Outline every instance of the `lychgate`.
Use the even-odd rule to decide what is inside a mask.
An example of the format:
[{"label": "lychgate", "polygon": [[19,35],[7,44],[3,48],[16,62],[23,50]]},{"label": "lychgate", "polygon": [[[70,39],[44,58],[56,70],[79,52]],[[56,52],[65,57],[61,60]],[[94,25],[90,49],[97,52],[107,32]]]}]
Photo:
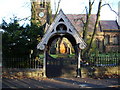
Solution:
[{"label": "lychgate", "polygon": [[63,12],[64,11],[60,10],[57,16],[54,21],[48,28],[46,31],[46,32],[41,41],[37,46],[37,49],[44,50],[44,60],[43,65],[44,75],[42,76],[46,77],[46,57],[47,47],[51,44],[54,39],[60,37],[64,37],[68,39],[72,44],[73,46],[77,46],[77,54],[78,52],[77,58],[78,56],[77,61],[77,77],[80,77],[80,71],[79,73],[80,69],[80,65],[81,55],[80,56],[81,52],[80,54],[81,49],[84,49],[86,46],[86,44],[80,36],[79,32],[78,32],[67,17]]}]

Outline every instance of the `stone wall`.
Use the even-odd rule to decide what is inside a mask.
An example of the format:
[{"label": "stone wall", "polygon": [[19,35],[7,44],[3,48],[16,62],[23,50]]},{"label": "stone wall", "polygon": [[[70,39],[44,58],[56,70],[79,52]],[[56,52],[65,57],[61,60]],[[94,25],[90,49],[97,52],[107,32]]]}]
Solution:
[{"label": "stone wall", "polygon": [[110,76],[112,77],[110,78],[115,77],[119,77],[120,75],[120,66],[115,66],[117,67],[90,67],[82,68],[81,71],[82,78],[89,78],[87,77],[92,78],[90,77],[95,78],[99,78],[97,77],[102,78],[108,78]]},{"label": "stone wall", "polygon": [[[109,78],[110,75],[112,79],[112,77],[116,77],[120,76],[120,66],[115,66],[117,67],[87,67],[81,68],[81,77],[84,78]],[[62,69],[62,76],[60,77],[76,77],[76,73],[77,75],[76,70],[76,66],[71,66],[67,67],[63,66],[65,67]]]},{"label": "stone wall", "polygon": [[9,68],[3,68],[2,71],[2,77],[6,77],[10,78],[8,77],[17,78],[36,78],[34,77],[39,78],[43,76],[43,70],[41,69],[21,69],[11,68],[7,69]]},{"label": "stone wall", "polygon": [[[81,68],[81,77],[84,78],[99,78],[97,77],[104,78],[104,77],[108,78],[108,76],[111,76],[111,78],[115,76],[117,76],[116,78],[120,76],[120,66],[115,66],[117,67],[87,67]],[[41,69],[19,69],[13,68],[15,69],[4,69],[6,68],[2,69],[2,77],[10,77],[15,78],[13,77],[18,78],[42,78],[43,76],[43,70]],[[64,65],[64,68],[62,70],[62,75],[59,77],[76,77],[76,66],[71,66],[67,67],[67,66],[65,67]]]}]

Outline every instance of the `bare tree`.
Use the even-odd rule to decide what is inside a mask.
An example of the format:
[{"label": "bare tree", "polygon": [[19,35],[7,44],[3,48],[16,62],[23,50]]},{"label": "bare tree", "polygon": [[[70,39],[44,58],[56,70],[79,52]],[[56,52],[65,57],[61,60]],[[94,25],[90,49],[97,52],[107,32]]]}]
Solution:
[{"label": "bare tree", "polygon": [[94,37],[95,36],[98,25],[99,21],[101,8],[102,4],[102,0],[99,1],[98,9],[96,17],[97,17],[95,23],[93,33],[89,44],[86,50],[86,52],[88,52],[89,54],[90,48],[91,48]]},{"label": "bare tree", "polygon": [[107,5],[110,9],[112,11],[118,16],[119,16],[119,12],[118,14],[115,10],[114,11],[109,3],[108,3],[103,4],[101,7],[106,6]]},{"label": "bare tree", "polygon": [[[99,21],[101,11],[102,7],[107,5],[110,9],[112,11],[118,16],[120,15],[114,10],[112,8],[109,3],[102,4],[103,1],[101,0],[99,0],[97,12],[96,17],[96,19],[93,30],[90,40],[90,42],[88,44],[87,48],[84,50],[82,55],[85,56],[87,54],[89,54],[93,41],[96,33]],[[84,21],[81,17],[81,21],[82,21],[84,25],[83,30],[83,38],[86,42],[88,33],[88,27],[90,23],[90,20],[92,8],[95,1],[96,0],[90,1],[92,0],[89,0],[89,11],[87,7],[85,7],[86,9],[86,18],[87,16],[85,23]]]},{"label": "bare tree", "polygon": [[[89,11],[88,10],[87,6],[86,8],[85,6],[86,10],[86,22],[84,23],[83,32],[83,38],[86,42],[87,36],[88,27],[90,20],[90,18],[92,10],[93,5],[95,0],[93,0],[93,2],[90,1],[92,0],[89,0]],[[81,18],[82,22],[84,21],[82,20]]]},{"label": "bare tree", "polygon": [[[57,11],[56,9],[55,14],[53,20],[56,18],[60,5],[61,0],[59,0],[57,7]],[[56,8],[56,5],[55,6]]]}]

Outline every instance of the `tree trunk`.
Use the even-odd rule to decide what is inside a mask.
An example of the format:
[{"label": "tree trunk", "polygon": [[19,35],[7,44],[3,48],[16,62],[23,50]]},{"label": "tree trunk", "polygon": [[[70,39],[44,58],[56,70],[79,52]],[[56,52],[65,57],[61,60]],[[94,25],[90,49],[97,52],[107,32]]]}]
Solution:
[{"label": "tree trunk", "polygon": [[90,50],[90,49],[92,45],[93,40],[95,36],[98,25],[99,21],[101,8],[102,0],[100,0],[99,3],[97,15],[97,18],[95,24],[93,33],[91,38],[90,43],[87,48],[85,52],[84,51],[84,55],[87,51],[89,54]]},{"label": "tree trunk", "polygon": [[52,22],[52,13],[50,3],[48,3],[47,6],[47,23],[50,25]]},{"label": "tree trunk", "polygon": [[93,3],[92,5],[91,0],[89,0],[89,12],[88,12],[86,7],[86,13],[87,14],[86,17],[86,21],[84,25],[83,32],[83,38],[85,42],[87,38],[87,36],[88,26],[90,21],[91,11],[92,11],[92,7]]}]

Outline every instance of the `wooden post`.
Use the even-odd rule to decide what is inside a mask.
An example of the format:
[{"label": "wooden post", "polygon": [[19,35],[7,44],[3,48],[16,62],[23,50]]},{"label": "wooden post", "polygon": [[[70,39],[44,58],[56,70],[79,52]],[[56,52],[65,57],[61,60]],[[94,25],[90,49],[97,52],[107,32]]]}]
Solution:
[{"label": "wooden post", "polygon": [[43,77],[46,77],[46,52],[47,48],[45,44],[44,54],[43,65]]},{"label": "wooden post", "polygon": [[78,63],[77,68],[77,77],[81,77],[81,62],[80,64],[81,58],[81,49],[80,51],[78,47],[78,61],[77,65]]}]

